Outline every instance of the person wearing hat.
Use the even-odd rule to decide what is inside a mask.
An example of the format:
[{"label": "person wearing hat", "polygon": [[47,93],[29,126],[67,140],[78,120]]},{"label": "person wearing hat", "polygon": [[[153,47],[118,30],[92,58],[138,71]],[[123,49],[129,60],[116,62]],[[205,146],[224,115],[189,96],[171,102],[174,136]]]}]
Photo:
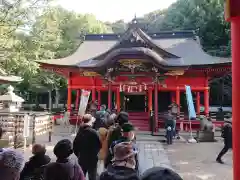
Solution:
[{"label": "person wearing hat", "polygon": [[43,166],[49,163],[50,163],[51,160],[49,156],[45,155],[46,151],[46,149],[44,145],[38,144],[34,144],[32,148],[32,152],[33,156],[30,158],[28,162],[26,162],[23,171],[21,172],[21,176],[20,180],[24,180],[31,177],[37,179],[37,177],[43,176],[43,173],[40,171],[44,169]]},{"label": "person wearing hat", "polygon": [[141,179],[142,180],[183,180],[177,173],[172,170],[168,168],[160,167],[154,167],[152,168],[151,168],[147,170],[142,174]]},{"label": "person wearing hat", "polygon": [[132,142],[121,142],[114,147],[114,156],[112,160],[112,164],[106,168],[108,169],[100,175],[100,180],[139,180],[139,177],[137,172],[135,169],[136,164],[135,157],[136,153],[137,155],[137,151],[135,150],[134,149]]},{"label": "person wearing hat", "polygon": [[115,118],[115,126],[114,126],[109,130],[108,139],[108,148],[110,148],[110,147],[114,141],[119,140],[121,138],[122,134],[122,128],[123,124],[128,123],[129,119],[129,116],[127,112],[121,111]]},{"label": "person wearing hat", "polygon": [[73,145],[73,149],[74,153],[78,158],[79,165],[82,167],[83,172],[86,177],[87,172],[88,174],[89,180],[95,180],[97,175],[98,154],[102,146],[101,143],[98,133],[95,129],[92,128],[93,125],[92,116],[87,114],[83,116],[83,123],[80,127],[78,132],[74,140]]},{"label": "person wearing hat", "polygon": [[3,180],[19,180],[20,178],[20,174],[24,166],[24,158],[22,154],[14,150],[10,149],[4,149],[0,154],[0,179]]},{"label": "person wearing hat", "polygon": [[69,158],[70,156],[73,152],[72,144],[70,140],[66,139],[62,139],[64,140],[60,140],[55,146],[53,150],[54,153],[57,158],[56,162],[51,163],[46,166],[44,173],[44,180],[73,180],[71,179],[78,180],[85,180],[85,177],[81,168],[78,163]]},{"label": "person wearing hat", "polygon": [[[124,123],[121,127],[121,137],[120,135],[119,139],[115,140],[111,145],[109,149],[108,156],[105,160],[105,167],[107,167],[111,162],[113,155],[113,150],[115,146],[119,143],[124,142],[133,142],[135,141],[134,126],[130,123]],[[137,161],[137,158],[136,159]]]},{"label": "person wearing hat", "polygon": [[217,162],[221,164],[225,163],[222,160],[222,156],[224,156],[228,151],[228,150],[232,148],[232,119],[231,114],[227,114],[226,117],[225,122],[222,129],[222,135],[221,135],[224,139],[224,146],[222,150],[221,150],[216,159]]}]

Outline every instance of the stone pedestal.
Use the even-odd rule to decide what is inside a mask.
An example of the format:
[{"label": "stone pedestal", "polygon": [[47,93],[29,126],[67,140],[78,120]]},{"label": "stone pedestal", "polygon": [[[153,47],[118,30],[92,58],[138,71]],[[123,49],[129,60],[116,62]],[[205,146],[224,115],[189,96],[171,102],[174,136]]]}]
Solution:
[{"label": "stone pedestal", "polygon": [[215,141],[214,136],[214,132],[208,131],[198,131],[197,134],[197,141],[200,142],[214,142]]}]

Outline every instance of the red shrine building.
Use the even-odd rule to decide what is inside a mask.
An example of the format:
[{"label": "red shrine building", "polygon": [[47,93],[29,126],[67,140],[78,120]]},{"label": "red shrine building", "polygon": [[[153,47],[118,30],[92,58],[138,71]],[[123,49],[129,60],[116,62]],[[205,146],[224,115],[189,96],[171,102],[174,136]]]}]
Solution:
[{"label": "red shrine building", "polygon": [[[68,112],[78,108],[81,89],[91,90],[91,100],[97,100],[99,104],[106,104],[109,109],[124,110],[129,112],[131,122],[141,130],[149,130],[149,113],[153,111],[156,124],[156,129],[162,126],[163,122],[159,114],[168,111],[169,107],[173,102],[177,104],[179,114],[187,114],[186,100],[185,95],[185,85],[190,85],[193,94],[196,112],[200,116],[200,106],[204,106],[204,115],[209,116],[209,81],[214,78],[219,77],[231,72],[231,59],[210,56],[203,51],[198,38],[193,31],[176,31],[148,34],[139,28],[136,20],[133,20],[124,34],[88,34],[76,52],[67,57],[59,59],[53,59],[40,62],[42,68],[48,69],[64,76],[68,79]],[[72,91],[75,90],[77,95],[76,100],[72,100]],[[178,121],[187,122],[188,118],[184,118]],[[71,105],[75,101],[75,105],[74,109]],[[195,123],[199,125],[199,121],[196,120]]]}]

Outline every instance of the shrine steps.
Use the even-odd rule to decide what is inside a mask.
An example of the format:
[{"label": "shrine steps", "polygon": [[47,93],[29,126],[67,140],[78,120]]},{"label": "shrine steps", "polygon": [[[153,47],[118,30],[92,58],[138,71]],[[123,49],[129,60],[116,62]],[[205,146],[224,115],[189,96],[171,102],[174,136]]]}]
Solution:
[{"label": "shrine steps", "polygon": [[129,121],[135,126],[136,130],[143,131],[149,131],[150,127],[149,129],[149,117],[148,112],[128,112],[129,114]]}]

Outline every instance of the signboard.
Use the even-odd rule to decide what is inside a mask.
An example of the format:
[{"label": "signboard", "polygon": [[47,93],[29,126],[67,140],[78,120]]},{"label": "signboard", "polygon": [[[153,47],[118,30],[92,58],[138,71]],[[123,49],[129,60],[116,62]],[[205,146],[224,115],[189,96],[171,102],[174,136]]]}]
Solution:
[{"label": "signboard", "polygon": [[29,131],[30,123],[30,116],[26,114],[24,117],[24,123],[23,134],[24,138],[25,138],[29,137],[30,133]]},{"label": "signboard", "polygon": [[189,119],[190,121],[190,119],[194,119],[196,118],[196,114],[193,101],[191,90],[191,87],[189,86],[185,86],[186,90],[186,95],[188,107]]},{"label": "signboard", "polygon": [[235,17],[240,16],[240,1],[238,0],[225,0],[224,11],[225,9],[225,19],[227,20],[231,20],[229,19]]},{"label": "signboard", "polygon": [[84,90],[82,90],[81,97],[80,101],[78,114],[79,116],[83,116],[85,113],[87,107],[90,94],[90,91]]}]

